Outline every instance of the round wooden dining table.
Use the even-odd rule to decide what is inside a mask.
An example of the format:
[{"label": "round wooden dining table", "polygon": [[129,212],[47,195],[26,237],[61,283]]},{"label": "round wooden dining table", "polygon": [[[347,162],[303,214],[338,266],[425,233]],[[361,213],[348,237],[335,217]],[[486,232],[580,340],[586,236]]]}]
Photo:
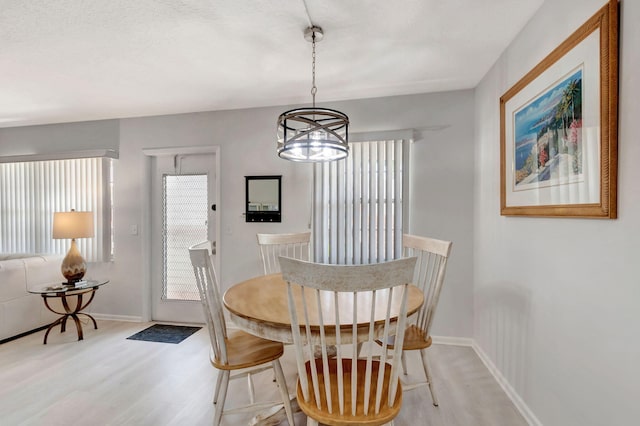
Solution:
[{"label": "round wooden dining table", "polygon": [[[280,273],[256,277],[236,284],[226,291],[223,297],[223,303],[229,312],[233,323],[245,331],[260,337],[285,343],[293,343],[288,305],[287,286]],[[371,300],[374,292],[359,292],[358,297],[358,307],[368,307],[357,313],[358,333],[365,341],[369,325]],[[351,333],[353,309],[353,293],[346,292],[339,295],[339,308],[341,321],[347,322],[340,327],[347,333]],[[322,316],[325,333],[329,335],[335,335],[335,315],[332,296],[328,293],[321,292],[322,297],[327,297],[326,303],[321,303]],[[420,308],[424,300],[423,292],[413,285],[408,285],[407,316],[415,314]],[[389,290],[379,290],[376,293],[375,318],[381,325],[385,320],[387,302],[390,294]],[[397,318],[402,292],[395,290],[392,296],[391,321]],[[317,310],[309,310],[310,329],[319,331],[319,316]],[[294,284],[293,293],[298,306],[302,307],[300,287]],[[315,290],[306,290],[303,297],[313,301],[309,306],[315,306]]]}]

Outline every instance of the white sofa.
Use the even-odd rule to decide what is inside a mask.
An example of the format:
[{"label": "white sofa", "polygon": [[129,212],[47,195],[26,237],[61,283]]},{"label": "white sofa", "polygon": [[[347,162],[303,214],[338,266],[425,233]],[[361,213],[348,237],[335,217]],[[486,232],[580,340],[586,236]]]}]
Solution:
[{"label": "white sofa", "polygon": [[60,268],[63,256],[58,256],[31,254],[0,254],[0,341],[24,333],[53,322],[59,316],[51,312],[46,308],[40,295],[28,293],[28,289],[54,283],[61,283],[64,279],[61,273]]}]

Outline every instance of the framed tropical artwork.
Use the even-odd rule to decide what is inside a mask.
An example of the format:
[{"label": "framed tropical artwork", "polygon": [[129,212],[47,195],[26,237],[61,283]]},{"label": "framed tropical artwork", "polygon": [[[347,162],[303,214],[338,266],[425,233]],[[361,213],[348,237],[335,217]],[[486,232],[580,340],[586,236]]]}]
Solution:
[{"label": "framed tropical artwork", "polygon": [[618,66],[618,1],[611,0],[500,98],[501,214],[513,216],[536,216],[617,218],[617,144]]}]

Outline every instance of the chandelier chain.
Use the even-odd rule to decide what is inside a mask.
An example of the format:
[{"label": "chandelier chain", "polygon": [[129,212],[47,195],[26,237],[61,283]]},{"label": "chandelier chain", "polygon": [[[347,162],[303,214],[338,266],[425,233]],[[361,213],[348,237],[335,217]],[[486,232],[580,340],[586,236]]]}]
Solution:
[{"label": "chandelier chain", "polygon": [[313,108],[315,108],[315,96],[317,92],[317,89],[315,81],[315,77],[316,51],[315,49],[316,45],[316,37],[315,30],[312,34],[312,86],[311,91],[313,104]]},{"label": "chandelier chain", "polygon": [[349,156],[348,135],[349,119],[347,115],[339,111],[326,108],[316,108],[316,96],[317,92],[316,79],[316,42],[322,41],[324,37],[322,29],[311,24],[304,30],[304,39],[312,43],[312,80],[311,91],[313,106],[293,109],[279,115],[277,125],[277,153],[279,157],[287,160],[301,162],[324,162],[340,160]]}]

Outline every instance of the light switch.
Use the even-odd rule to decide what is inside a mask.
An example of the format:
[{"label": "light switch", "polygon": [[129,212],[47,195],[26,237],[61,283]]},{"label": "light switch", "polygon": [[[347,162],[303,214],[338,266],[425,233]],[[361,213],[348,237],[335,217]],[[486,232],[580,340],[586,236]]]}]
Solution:
[{"label": "light switch", "polygon": [[130,225],[130,235],[138,235],[138,225]]}]

